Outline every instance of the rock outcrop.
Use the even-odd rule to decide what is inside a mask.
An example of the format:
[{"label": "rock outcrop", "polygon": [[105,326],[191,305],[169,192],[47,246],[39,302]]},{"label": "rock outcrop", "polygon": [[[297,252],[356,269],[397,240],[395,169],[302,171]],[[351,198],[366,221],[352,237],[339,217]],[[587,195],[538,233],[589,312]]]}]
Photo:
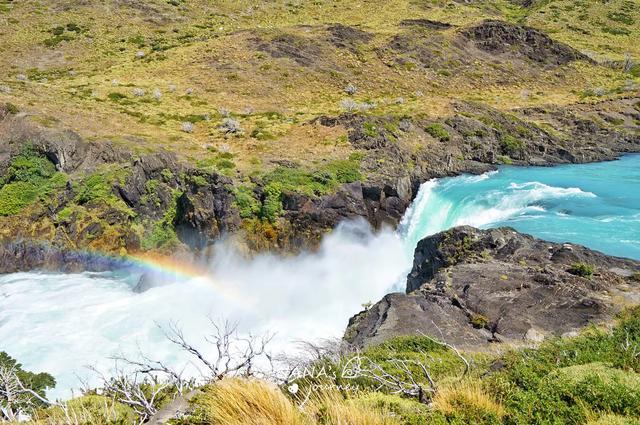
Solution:
[{"label": "rock outcrop", "polygon": [[506,55],[519,58],[524,58],[541,64],[560,65],[577,60],[591,61],[587,56],[565,44],[555,41],[544,33],[533,28],[513,24],[497,20],[487,20],[463,31],[463,35],[470,40],[480,49],[495,55]]},{"label": "rock outcrop", "polygon": [[406,294],[390,294],[374,305],[351,319],[344,339],[360,347],[377,343],[396,336],[425,333],[467,349],[488,349],[491,344],[507,343],[514,344],[535,343],[547,337],[572,334],[591,323],[605,322],[626,306],[638,304],[640,300],[639,262],[605,255],[578,245],[552,243],[521,234],[510,228],[479,230],[465,225],[424,239],[416,247],[413,269],[408,276]]},{"label": "rock outcrop", "polygon": [[[28,143],[36,154],[46,158],[69,179],[67,185],[56,190],[47,201],[13,216],[0,217],[0,241],[29,240],[49,241],[55,246],[74,250],[93,249],[115,253],[154,249],[168,240],[179,241],[183,248],[202,250],[225,234],[237,233],[251,250],[299,251],[317,246],[325,233],[346,219],[363,218],[377,228],[397,225],[424,181],[434,178],[489,171],[504,163],[519,165],[549,165],[614,159],[621,154],[640,151],[640,99],[633,97],[588,104],[517,110],[512,115],[478,103],[457,102],[450,116],[440,119],[345,114],[335,117],[321,116],[308,124],[329,127],[343,127],[347,132],[349,145],[362,157],[360,165],[361,180],[344,184],[332,192],[321,196],[292,191],[282,191],[280,212],[274,222],[247,225],[240,217],[234,191],[235,179],[199,169],[185,162],[176,154],[162,151],[139,155],[109,141],[87,141],[59,124],[46,126],[30,115],[9,113],[0,106],[0,178],[4,175],[11,161]],[[79,199],[78,192],[92,178],[96,181],[103,200]],[[265,202],[265,181],[259,177],[252,178],[254,200],[259,205]],[[539,122],[549,123],[545,128],[538,126]],[[12,268],[0,266],[0,271]]]}]

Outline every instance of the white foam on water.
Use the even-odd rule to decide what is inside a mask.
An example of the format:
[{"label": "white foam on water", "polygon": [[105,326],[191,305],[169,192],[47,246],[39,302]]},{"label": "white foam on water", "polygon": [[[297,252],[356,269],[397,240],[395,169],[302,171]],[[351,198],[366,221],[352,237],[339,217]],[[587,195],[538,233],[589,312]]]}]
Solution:
[{"label": "white foam on water", "polygon": [[183,353],[165,339],[157,325],[165,326],[176,320],[188,339],[206,350],[203,338],[210,329],[209,317],[239,322],[240,332],[277,333],[272,346],[273,351],[285,350],[298,341],[341,336],[350,316],[360,311],[363,303],[379,300],[410,266],[412,260],[404,252],[402,240],[389,229],[374,235],[364,223],[351,223],[341,227],[326,237],[318,251],[293,257],[262,255],[249,260],[236,253],[223,243],[219,244],[211,268],[215,286],[205,279],[192,279],[154,288],[140,294],[133,293],[130,283],[94,274],[55,274],[19,273],[0,277],[0,348],[22,362],[27,370],[51,372],[59,382],[51,397],[68,397],[70,388],[78,387],[77,375],[91,377],[84,365],[93,365],[105,371],[114,365],[109,356],[123,354],[134,357],[139,350],[153,358],[177,365],[186,361]]}]

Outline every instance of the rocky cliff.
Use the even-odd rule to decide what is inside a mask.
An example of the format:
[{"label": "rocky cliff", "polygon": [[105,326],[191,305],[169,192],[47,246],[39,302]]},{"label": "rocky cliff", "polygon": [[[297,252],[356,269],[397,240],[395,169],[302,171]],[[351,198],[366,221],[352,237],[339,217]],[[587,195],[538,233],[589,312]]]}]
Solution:
[{"label": "rocky cliff", "polygon": [[422,239],[416,248],[413,268],[408,275],[406,293],[389,294],[380,301],[351,319],[344,339],[360,347],[379,343],[395,336],[425,333],[466,349],[489,349],[491,345],[503,343],[516,344],[535,343],[551,336],[570,335],[590,324],[607,322],[622,308],[640,303],[640,262],[607,256],[578,245],[552,243],[521,234],[510,228],[483,230],[463,226]]},{"label": "rocky cliff", "polygon": [[[0,107],[0,185],[3,199],[0,203],[0,238],[6,243],[20,240],[41,242],[60,249],[105,251],[116,254],[153,250],[172,252],[204,249],[223,235],[235,234],[251,250],[277,250],[291,252],[315,247],[323,235],[345,219],[363,218],[377,228],[383,225],[396,226],[423,182],[431,178],[493,170],[498,164],[545,165],[613,159],[623,153],[640,151],[640,133],[637,128],[640,109],[638,98],[625,98],[601,103],[521,110],[509,115],[481,104],[459,102],[451,116],[440,120],[349,114],[315,119],[307,125],[346,129],[350,146],[357,151],[351,160],[333,162],[315,171],[304,171],[285,161],[271,172],[251,177],[251,185],[246,185],[244,176],[230,176],[198,167],[176,154],[161,150],[151,153],[135,151],[135,139],[125,143],[108,140],[88,141],[61,125],[42,125],[41,117],[9,111],[8,107]],[[12,265],[3,265],[0,270],[10,270]]]}]

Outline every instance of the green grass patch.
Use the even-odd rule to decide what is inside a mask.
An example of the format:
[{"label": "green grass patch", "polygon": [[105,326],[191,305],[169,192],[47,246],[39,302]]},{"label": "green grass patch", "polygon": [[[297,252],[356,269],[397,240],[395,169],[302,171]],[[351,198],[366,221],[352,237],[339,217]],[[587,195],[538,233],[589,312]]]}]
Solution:
[{"label": "green grass patch", "polygon": [[436,139],[442,142],[450,141],[451,137],[449,133],[442,124],[438,123],[429,124],[425,129],[426,132]]},{"label": "green grass patch", "polygon": [[64,187],[67,181],[67,176],[61,173],[56,172],[55,167],[48,159],[38,155],[27,148],[11,161],[6,173],[0,180],[0,216],[6,216],[18,214],[27,206],[39,200],[43,200],[55,190]]},{"label": "green grass patch", "polygon": [[149,233],[141,241],[141,247],[145,250],[164,248],[170,248],[179,244],[179,240],[176,233],[174,223],[177,211],[177,199],[181,196],[181,192],[176,190],[173,194],[173,201],[169,207],[165,212],[162,218],[153,224]]},{"label": "green grass patch", "polygon": [[585,424],[588,417],[611,413],[626,416],[637,416],[640,411],[640,392],[638,392],[640,360],[636,350],[640,347],[640,309],[636,308],[624,314],[619,324],[611,331],[593,329],[576,338],[550,340],[537,349],[525,349],[507,354],[501,360],[503,366],[500,372],[489,378],[489,382],[509,411],[508,423],[521,424]]},{"label": "green grass patch", "polygon": [[505,153],[511,156],[520,153],[524,148],[524,143],[519,139],[513,136],[507,134],[507,135],[502,136],[501,141],[501,145]]},{"label": "green grass patch", "polygon": [[591,278],[594,274],[595,270],[594,266],[586,263],[580,262],[576,262],[571,265],[567,271],[572,274],[578,276],[587,278]]},{"label": "green grass patch", "polygon": [[261,205],[254,195],[253,187],[249,185],[239,185],[234,188],[235,204],[239,211],[240,217],[244,219],[250,219],[261,213]]}]

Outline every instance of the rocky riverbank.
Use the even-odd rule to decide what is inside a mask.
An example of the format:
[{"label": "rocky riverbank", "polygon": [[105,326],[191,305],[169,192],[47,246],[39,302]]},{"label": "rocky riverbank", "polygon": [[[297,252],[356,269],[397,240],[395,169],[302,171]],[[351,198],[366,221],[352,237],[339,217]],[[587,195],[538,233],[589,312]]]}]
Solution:
[{"label": "rocky riverbank", "polygon": [[[0,238],[5,244],[20,240],[42,243],[59,250],[95,250],[118,255],[150,250],[170,253],[202,250],[223,235],[232,235],[250,251],[272,250],[294,252],[315,247],[325,233],[345,219],[364,218],[376,228],[386,225],[395,227],[417,193],[420,184],[428,179],[465,173],[482,173],[502,164],[545,165],[610,160],[623,153],[640,151],[640,98],[626,98],[598,103],[522,110],[507,114],[483,105],[459,102],[453,115],[440,120],[349,114],[315,119],[306,125],[346,129],[349,144],[358,154],[346,163],[333,164],[323,172],[308,173],[285,161],[268,175],[251,177],[251,186],[241,183],[245,177],[224,175],[194,166],[177,155],[169,152],[141,153],[111,140],[87,141],[65,127],[43,125],[39,117],[11,112],[8,107],[0,107],[0,173],[4,200],[0,204]],[[0,271],[16,270],[10,254],[0,267]],[[23,259],[25,268],[32,263]]]},{"label": "rocky riverbank", "polygon": [[572,335],[590,324],[608,323],[623,308],[640,303],[640,262],[607,256],[578,245],[552,243],[521,234],[510,228],[483,230],[465,226],[452,229],[423,239],[416,248],[413,267],[407,278],[406,293],[389,294],[368,309],[352,317],[345,335],[345,340],[357,346],[373,345],[400,335],[427,334],[468,350],[486,350],[503,343],[513,345],[537,343],[549,337]]}]

